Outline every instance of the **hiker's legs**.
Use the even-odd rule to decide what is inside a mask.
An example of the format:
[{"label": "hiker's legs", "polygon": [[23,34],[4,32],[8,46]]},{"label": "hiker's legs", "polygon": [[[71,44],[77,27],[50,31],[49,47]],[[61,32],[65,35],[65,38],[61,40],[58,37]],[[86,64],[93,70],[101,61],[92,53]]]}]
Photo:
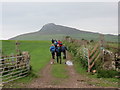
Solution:
[{"label": "hiker's legs", "polygon": [[56,51],[57,63],[59,63],[59,57],[57,52]]},{"label": "hiker's legs", "polygon": [[59,57],[60,61],[60,65],[62,62],[61,56],[59,56]]},{"label": "hiker's legs", "polygon": [[59,63],[59,56],[57,56],[57,63]]},{"label": "hiker's legs", "polygon": [[56,53],[52,52],[52,59],[55,59],[55,54]]},{"label": "hiker's legs", "polygon": [[64,54],[63,59],[66,59],[66,51],[63,51],[63,56]]},{"label": "hiker's legs", "polygon": [[55,51],[53,57],[55,60]]},{"label": "hiker's legs", "polygon": [[58,53],[56,51],[57,63],[60,61],[58,61],[59,57],[58,59]]}]

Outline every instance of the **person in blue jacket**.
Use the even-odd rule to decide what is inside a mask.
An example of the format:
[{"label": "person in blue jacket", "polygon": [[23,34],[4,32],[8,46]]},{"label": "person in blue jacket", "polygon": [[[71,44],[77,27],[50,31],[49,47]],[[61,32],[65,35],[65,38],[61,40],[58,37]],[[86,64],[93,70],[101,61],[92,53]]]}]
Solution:
[{"label": "person in blue jacket", "polygon": [[55,47],[53,43],[50,48],[50,51],[52,55],[52,59],[55,59]]},{"label": "person in blue jacket", "polygon": [[59,63],[61,64],[62,63],[61,56],[62,49],[61,48],[59,44],[57,44],[57,47],[55,49],[57,59],[57,63],[61,62]]}]

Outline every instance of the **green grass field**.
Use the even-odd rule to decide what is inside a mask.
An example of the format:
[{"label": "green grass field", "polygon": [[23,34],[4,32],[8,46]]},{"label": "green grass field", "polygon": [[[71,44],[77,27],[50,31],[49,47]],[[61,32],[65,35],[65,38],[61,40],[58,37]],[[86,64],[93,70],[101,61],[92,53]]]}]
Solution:
[{"label": "green grass field", "polygon": [[[30,75],[26,77],[13,81],[10,85],[13,85],[11,86],[8,85],[7,87],[19,88],[20,87],[21,89],[21,85],[18,84],[23,83],[27,83],[32,81],[35,77],[40,76],[39,73],[40,75],[39,71],[40,72],[42,68],[44,68],[46,64],[50,61],[51,55],[49,49],[49,48],[51,44],[51,42],[49,41],[19,41],[20,43],[19,49],[22,51],[27,51],[29,52],[31,57],[30,62],[31,67],[32,65],[32,71]],[[51,74],[52,72],[52,76],[56,78],[63,79],[69,78],[69,76],[66,69],[64,68],[66,67],[65,64],[54,64],[51,69],[52,69]],[[4,56],[5,55],[9,55],[14,54],[16,53],[15,46],[15,41],[13,40],[4,40],[3,40],[1,45],[0,43],[0,46],[2,46]],[[95,84],[95,82],[91,82],[87,81],[89,82],[87,83],[94,84],[97,86],[104,86],[102,87],[107,86],[105,87],[110,86],[116,87],[118,86],[114,83],[118,82],[118,79],[110,78],[104,78],[104,80],[102,79],[98,80],[100,81],[96,83],[98,84]],[[96,75],[89,75],[83,67],[82,69],[82,65],[79,63],[75,63],[74,66],[75,66],[75,70],[79,73],[86,76],[87,77],[95,79],[98,79]],[[109,43],[109,44],[115,46],[116,48],[116,44],[114,43]],[[53,81],[53,83],[58,83],[59,85],[59,81]],[[104,82],[106,82],[105,84],[101,84]],[[110,82],[108,85],[107,82]],[[63,62],[64,63],[64,59]]]},{"label": "green grass field", "polygon": [[[32,67],[32,74],[27,77],[26,77],[22,79],[16,81],[19,82],[26,82],[26,83],[34,78],[32,77],[34,76],[38,76],[38,72],[40,72],[40,71],[49,61],[51,56],[50,55],[49,47],[50,47],[51,42],[47,41],[18,41],[21,43],[19,47],[21,51],[27,51],[29,52],[31,57],[30,62],[30,63]],[[5,40],[3,40],[2,43],[3,54],[5,55],[9,55],[14,54],[16,53],[15,46],[15,41]]]}]

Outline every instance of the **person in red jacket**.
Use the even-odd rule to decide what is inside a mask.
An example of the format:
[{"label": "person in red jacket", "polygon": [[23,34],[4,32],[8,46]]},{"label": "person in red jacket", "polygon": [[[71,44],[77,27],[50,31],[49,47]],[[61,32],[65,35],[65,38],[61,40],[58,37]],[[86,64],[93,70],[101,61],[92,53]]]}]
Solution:
[{"label": "person in red jacket", "polygon": [[62,46],[62,42],[59,40],[58,39],[58,43],[60,47]]}]

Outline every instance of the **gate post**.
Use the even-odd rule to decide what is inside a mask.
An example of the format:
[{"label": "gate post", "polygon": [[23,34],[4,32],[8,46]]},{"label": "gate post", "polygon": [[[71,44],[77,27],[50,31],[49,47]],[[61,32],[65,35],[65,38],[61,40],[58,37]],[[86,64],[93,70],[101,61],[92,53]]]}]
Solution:
[{"label": "gate post", "polygon": [[90,59],[90,52],[88,48],[88,72],[90,72],[90,62],[89,57]]},{"label": "gate post", "polygon": [[20,42],[16,41],[15,46],[16,44],[16,51],[19,56],[20,53],[20,49],[19,48]]},{"label": "gate post", "polygon": [[105,46],[105,44],[104,35],[102,34],[100,34],[100,41],[99,41],[100,53],[101,61],[104,62],[104,57],[103,50]]}]

